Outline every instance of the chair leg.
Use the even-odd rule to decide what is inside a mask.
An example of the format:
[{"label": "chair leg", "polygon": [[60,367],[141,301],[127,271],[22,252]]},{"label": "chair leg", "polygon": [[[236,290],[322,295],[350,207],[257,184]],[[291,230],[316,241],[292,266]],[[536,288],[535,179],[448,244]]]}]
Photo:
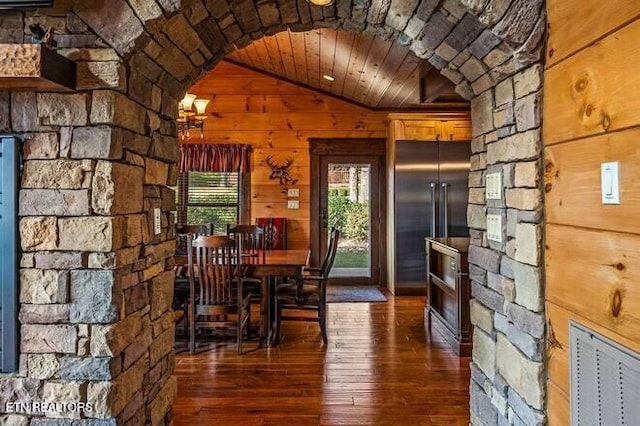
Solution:
[{"label": "chair leg", "polygon": [[280,342],[281,319],[282,317],[282,305],[278,302],[277,298],[275,303],[276,307],[276,327],[274,340],[274,344],[279,344]]},{"label": "chair leg", "polygon": [[184,306],[183,330],[183,338],[187,339],[190,334],[190,326],[189,328],[190,322],[190,303],[187,301],[185,301],[183,306]]},{"label": "chair leg", "polygon": [[251,304],[249,299],[247,310],[248,310],[247,314],[246,327],[247,339],[250,339],[251,337]]},{"label": "chair leg", "polygon": [[192,313],[190,313],[189,326],[189,349],[191,355],[195,354],[195,319]]},{"label": "chair leg", "polygon": [[318,312],[319,316],[319,323],[321,331],[322,341],[325,345],[326,345],[328,341],[327,337],[326,324],[326,305],[325,305],[320,304]]}]

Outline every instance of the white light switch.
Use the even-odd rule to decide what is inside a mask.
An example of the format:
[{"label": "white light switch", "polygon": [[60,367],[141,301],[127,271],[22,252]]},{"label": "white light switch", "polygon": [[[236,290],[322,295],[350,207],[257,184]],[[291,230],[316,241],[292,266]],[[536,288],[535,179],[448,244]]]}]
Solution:
[{"label": "white light switch", "polygon": [[601,164],[601,180],[602,202],[604,204],[620,204],[619,187],[619,162],[612,162],[610,163],[605,163]]},{"label": "white light switch", "polygon": [[161,209],[159,208],[154,208],[154,234],[157,235],[161,233]]},{"label": "white light switch", "polygon": [[297,188],[290,188],[292,189],[288,189],[287,194],[288,197],[299,197],[299,189]]},{"label": "white light switch", "polygon": [[498,242],[502,242],[502,215],[487,215],[487,239]]},{"label": "white light switch", "polygon": [[486,189],[485,191],[486,195],[486,199],[498,199],[498,200],[502,198],[502,177],[501,173],[491,173],[486,175]]},{"label": "white light switch", "polygon": [[288,209],[299,209],[299,200],[288,200]]}]

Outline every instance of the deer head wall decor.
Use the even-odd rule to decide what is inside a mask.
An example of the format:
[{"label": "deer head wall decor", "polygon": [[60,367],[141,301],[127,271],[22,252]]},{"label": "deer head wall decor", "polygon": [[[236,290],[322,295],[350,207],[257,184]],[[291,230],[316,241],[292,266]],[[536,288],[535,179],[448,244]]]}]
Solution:
[{"label": "deer head wall decor", "polygon": [[269,156],[264,160],[271,168],[271,173],[269,177],[271,179],[278,179],[281,187],[281,192],[286,194],[288,189],[289,184],[293,184],[297,183],[298,179],[293,178],[290,173],[290,169],[293,164],[294,160],[292,157],[287,158],[284,163],[285,164],[280,165],[273,161],[273,156]]}]

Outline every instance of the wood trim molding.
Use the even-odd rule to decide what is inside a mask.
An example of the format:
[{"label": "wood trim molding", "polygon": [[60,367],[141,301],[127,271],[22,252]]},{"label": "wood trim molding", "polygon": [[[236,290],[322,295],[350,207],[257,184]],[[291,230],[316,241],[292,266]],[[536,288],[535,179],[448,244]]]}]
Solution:
[{"label": "wood trim molding", "polygon": [[447,112],[420,112],[410,113],[406,112],[398,113],[389,113],[387,116],[387,121],[397,120],[406,121],[430,121],[437,120],[435,121],[467,120],[471,120],[470,111],[451,111]]},{"label": "wood trim molding", "polygon": [[319,218],[320,206],[319,199],[321,167],[321,156],[330,155],[359,155],[379,157],[378,176],[380,186],[379,205],[380,210],[378,256],[378,285],[385,286],[387,274],[387,219],[386,215],[387,207],[386,171],[387,167],[385,163],[386,155],[386,139],[380,138],[327,139],[311,138],[309,142],[311,191],[310,198],[311,216],[310,233],[311,263],[317,265],[320,260],[320,222]]},{"label": "wood trim molding", "polygon": [[385,155],[386,151],[386,139],[382,138],[360,138],[338,139],[329,139],[311,138],[309,141],[309,149],[310,155],[340,155],[344,154],[363,155]]}]

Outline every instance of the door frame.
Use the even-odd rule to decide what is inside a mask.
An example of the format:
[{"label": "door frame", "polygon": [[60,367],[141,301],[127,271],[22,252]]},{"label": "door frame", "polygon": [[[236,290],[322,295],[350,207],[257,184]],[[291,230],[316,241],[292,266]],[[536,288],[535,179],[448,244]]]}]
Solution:
[{"label": "door frame", "polygon": [[[378,275],[377,286],[387,286],[387,222],[386,213],[387,209],[386,172],[386,138],[342,138],[330,139],[310,138],[309,142],[310,164],[310,233],[311,265],[318,266],[321,262],[320,244],[321,224],[321,209],[321,157],[326,156],[355,155],[372,156],[378,158],[378,170],[379,194],[378,207],[379,211],[378,230],[378,244],[370,248],[377,251],[378,266],[373,264],[374,257],[372,254],[372,275]],[[373,273],[373,268],[378,268],[377,274]],[[375,222],[372,217],[372,227]]]}]

